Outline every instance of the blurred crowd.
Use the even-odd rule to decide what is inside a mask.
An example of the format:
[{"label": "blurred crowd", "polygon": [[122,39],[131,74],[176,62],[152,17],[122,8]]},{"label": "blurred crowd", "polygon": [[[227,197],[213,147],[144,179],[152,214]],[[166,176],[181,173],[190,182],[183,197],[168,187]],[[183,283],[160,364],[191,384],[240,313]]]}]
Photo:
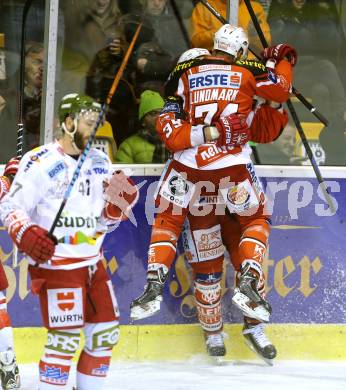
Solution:
[{"label": "blurred crowd", "polygon": [[[118,163],[161,163],[166,161],[169,155],[156,134],[155,121],[164,103],[164,84],[179,55],[190,47],[211,48],[213,33],[222,25],[200,2],[191,0],[60,0],[58,24],[58,38],[56,84],[56,103],[67,93],[78,92],[88,94],[103,103],[138,26],[142,21],[142,27],[133,52],[112,101],[106,118],[115,147],[113,160]],[[314,153],[319,153],[319,163],[329,165],[346,165],[345,149],[346,111],[345,80],[342,72],[345,55],[345,35],[339,8],[333,0],[263,0],[251,2],[267,40],[272,43],[287,42],[296,47],[299,55],[298,63],[295,69],[295,86],[330,120],[330,126],[309,133],[309,123],[316,123],[316,118],[298,102],[293,101],[304,128],[308,130]],[[20,116],[20,93],[19,86],[22,12],[24,2],[17,0],[3,0],[0,4],[0,50],[5,54],[4,61],[0,61],[0,124],[2,139],[0,150],[0,161],[6,161],[15,154],[17,127]],[[26,27],[24,81],[22,116],[25,129],[25,148],[28,149],[40,144],[41,102],[43,84],[45,0],[34,0],[28,15]],[[274,145],[255,145],[260,164],[305,164],[307,159],[300,147],[294,124],[290,123]],[[261,44],[243,0],[239,0],[238,24],[248,32],[252,48],[260,54]],[[209,0],[210,4],[225,17],[227,7],[226,0]],[[1,46],[1,33],[4,41]]]}]

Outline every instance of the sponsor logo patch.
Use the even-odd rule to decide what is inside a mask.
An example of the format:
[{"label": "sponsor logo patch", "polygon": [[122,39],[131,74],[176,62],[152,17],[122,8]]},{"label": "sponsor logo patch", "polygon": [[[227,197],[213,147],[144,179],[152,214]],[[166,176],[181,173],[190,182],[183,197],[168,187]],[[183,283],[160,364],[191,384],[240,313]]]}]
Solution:
[{"label": "sponsor logo patch", "polygon": [[199,261],[205,261],[214,259],[220,256],[224,253],[224,248],[222,242],[220,231],[220,226],[216,225],[208,229],[204,229],[198,230],[193,231],[193,236],[195,240],[196,245],[199,259]]},{"label": "sponsor logo patch", "polygon": [[105,168],[101,167],[94,167],[93,170],[95,174],[108,174],[109,170]]},{"label": "sponsor logo patch", "polygon": [[174,169],[172,169],[168,175],[168,176],[163,182],[159,190],[159,195],[166,199],[172,203],[184,208],[188,206],[190,200],[195,188],[194,184],[185,179],[185,177]]},{"label": "sponsor logo patch", "polygon": [[35,162],[40,162],[40,157],[47,153],[48,151],[48,149],[43,149],[43,150],[39,152],[32,155],[24,168],[24,172],[27,172],[30,168]]},{"label": "sponsor logo patch", "polygon": [[91,159],[91,163],[92,167],[94,167],[98,165],[106,166],[105,165],[107,164],[107,160],[104,158],[100,156],[96,156],[98,157],[94,157]]},{"label": "sponsor logo patch", "polygon": [[189,187],[185,179],[180,176],[173,176],[169,181],[169,189],[171,193],[171,194],[179,196],[187,194],[189,190]]},{"label": "sponsor logo patch", "polygon": [[92,370],[92,375],[97,376],[103,377],[107,376],[107,374],[109,369],[109,365],[101,364],[100,365],[100,366]]},{"label": "sponsor logo patch", "polygon": [[161,112],[161,114],[163,114],[169,112],[179,113],[180,115],[181,111],[180,104],[177,102],[169,102],[167,103],[166,103]]},{"label": "sponsor logo patch", "polygon": [[49,326],[52,328],[58,328],[76,326],[84,326],[83,303],[82,287],[78,288],[47,289]]},{"label": "sponsor logo patch", "polygon": [[250,196],[250,194],[245,187],[239,186],[235,186],[231,188],[230,188],[227,195],[227,200],[234,205],[244,205],[249,200]]},{"label": "sponsor logo patch", "polygon": [[40,380],[47,383],[59,385],[66,385],[68,380],[69,374],[69,367],[66,367],[66,369],[62,367],[53,366],[49,366],[43,363],[44,364],[44,368],[40,367]]},{"label": "sponsor logo patch", "polygon": [[224,87],[239,89],[241,84],[242,76],[242,72],[219,72],[211,71],[204,75],[199,73],[195,75],[189,76],[189,85],[191,90],[203,88]]},{"label": "sponsor logo patch", "polygon": [[62,162],[58,162],[55,164],[49,169],[48,174],[50,178],[54,178],[58,173],[63,171],[65,167],[64,163]]}]

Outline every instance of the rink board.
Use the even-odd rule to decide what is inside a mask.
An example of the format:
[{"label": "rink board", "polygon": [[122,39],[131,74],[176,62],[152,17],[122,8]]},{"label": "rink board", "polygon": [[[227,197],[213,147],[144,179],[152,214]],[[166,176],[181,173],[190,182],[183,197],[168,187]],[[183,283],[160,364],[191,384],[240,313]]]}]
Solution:
[{"label": "rink board", "polygon": [[[275,340],[284,354],[282,358],[294,359],[307,358],[346,359],[346,352],[330,347],[331,342],[337,346],[346,344],[343,324],[346,324],[346,284],[345,257],[346,183],[345,170],[323,170],[338,206],[337,214],[333,216],[321,216],[327,207],[317,189],[317,182],[311,175],[311,171],[261,167],[263,186],[268,189],[279,189],[273,202],[272,232],[270,238],[270,245],[265,265],[267,280],[268,297],[273,307],[272,324],[269,328],[273,335],[282,335]],[[152,200],[161,167],[137,168],[134,178],[136,182],[142,184],[140,199],[134,210],[137,227],[129,221],[124,222],[116,231],[106,237],[104,247],[107,269],[111,277],[120,308],[123,335],[120,347],[115,350],[115,358],[136,359],[155,359],[162,350],[166,351],[172,348],[158,334],[169,335],[175,350],[166,355],[173,359],[181,359],[192,353],[204,353],[203,339],[197,323],[195,306],[191,289],[191,273],[185,261],[181,245],[179,243],[177,260],[174,264],[171,276],[167,283],[161,312],[154,317],[139,322],[140,327],[129,325],[129,307],[131,300],[142,292],[145,281],[146,257],[154,211]],[[41,331],[36,329],[41,323],[38,301],[30,292],[30,283],[27,272],[27,260],[20,257],[17,269],[12,269],[12,244],[4,230],[0,228],[0,253],[10,284],[7,294],[13,325],[24,329],[17,329],[17,336],[26,342],[31,343],[34,335],[35,345],[44,345],[44,340]],[[223,281],[223,317],[226,324],[239,324],[242,320],[241,314],[231,304],[234,277],[231,266],[226,261]],[[229,349],[240,357],[248,356],[241,337],[235,337],[240,334],[239,325],[229,325],[232,335]],[[39,355],[41,350],[29,348]],[[148,356],[141,352],[146,347]]]},{"label": "rink board", "polygon": [[[183,325],[122,325],[119,344],[113,350],[113,360],[122,361],[177,361],[190,359],[198,356],[205,357],[206,353],[203,335],[200,326],[196,324],[187,324]],[[277,348],[278,352],[277,360],[335,360],[346,361],[346,356],[345,342],[346,338],[346,326],[334,324],[325,325],[289,324],[273,324],[267,326],[266,333]],[[16,328],[15,333],[15,341],[17,357],[20,363],[28,363],[38,361],[41,357],[46,339],[45,329],[40,328]],[[238,324],[232,325],[226,323],[224,331],[229,337],[225,340],[227,351],[226,360],[253,360],[258,357],[248,349],[241,334],[242,327]]]}]

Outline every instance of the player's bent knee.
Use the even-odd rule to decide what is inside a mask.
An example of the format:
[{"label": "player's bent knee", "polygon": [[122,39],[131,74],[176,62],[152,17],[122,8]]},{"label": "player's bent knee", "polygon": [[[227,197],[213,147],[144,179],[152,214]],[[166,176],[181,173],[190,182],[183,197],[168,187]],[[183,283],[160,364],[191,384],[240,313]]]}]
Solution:
[{"label": "player's bent knee", "polygon": [[119,323],[118,321],[111,321],[109,322],[103,322],[94,324],[92,323],[87,323],[84,328],[85,338],[85,347],[90,351],[100,351],[112,349],[118,342],[120,334]]}]

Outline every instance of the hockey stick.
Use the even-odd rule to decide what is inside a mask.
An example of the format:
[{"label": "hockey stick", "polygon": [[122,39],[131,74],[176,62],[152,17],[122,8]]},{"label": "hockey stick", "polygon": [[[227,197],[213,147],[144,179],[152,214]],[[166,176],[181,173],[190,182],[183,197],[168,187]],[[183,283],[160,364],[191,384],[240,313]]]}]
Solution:
[{"label": "hockey stick", "polygon": [[18,106],[19,117],[18,118],[17,141],[16,150],[17,158],[21,159],[23,155],[23,143],[24,135],[23,112],[23,99],[24,93],[25,71],[25,44],[26,30],[25,28],[27,16],[33,0],[27,0],[24,5],[22,17],[21,42],[20,67],[19,91],[20,91]]},{"label": "hockey stick", "polygon": [[[251,4],[250,0],[244,0],[245,3],[254,25],[258,35],[264,48],[268,47],[268,44],[265,37],[256,15]],[[310,103],[304,98],[304,96],[293,87],[292,88],[292,93],[308,108],[311,113],[315,116],[327,127],[329,123],[327,119]],[[258,58],[257,54],[256,57]]]},{"label": "hockey stick", "polygon": [[[310,103],[296,88],[292,87],[292,92],[305,107],[322,123],[326,126],[328,126],[329,122],[317,109],[317,108]],[[248,0],[245,0],[246,5],[250,4],[252,11],[252,14],[248,7],[251,18],[256,18],[252,19],[263,46],[266,47],[266,40],[262,31],[260,27],[256,16],[253,10],[251,5]],[[220,22],[224,24],[228,24],[227,20],[212,6],[208,2],[207,0],[199,0]],[[262,58],[257,54],[249,47],[249,51],[258,59],[262,62]],[[256,20],[260,30],[258,30],[256,24],[255,20]]]},{"label": "hockey stick", "polygon": [[[290,99],[287,100],[287,105],[297,129],[305,149],[308,156],[321,189],[324,195],[326,201],[329,206],[332,213],[335,214],[336,210],[333,202],[324,181],[319,168],[314,157],[310,146],[308,142],[300,121],[296,112]],[[244,0],[247,8],[251,17],[253,23],[264,48],[268,47],[268,44],[264,35],[261,27],[256,16],[252,6],[250,0]]]},{"label": "hockey stick", "polygon": [[[336,209],[334,204],[328,191],[318,166],[313,155],[310,145],[309,145],[299,119],[291,101],[288,99],[287,104],[303,144],[312,166],[315,174],[325,198],[326,201],[330,209],[332,214],[336,214]],[[245,0],[245,3],[248,8],[251,17],[254,25],[258,33],[262,43],[265,48],[267,43],[262,30],[249,0]],[[199,0],[220,22],[224,24],[228,24],[227,20],[213,7],[205,0]],[[253,51],[249,49],[258,59],[260,57],[253,52]]]},{"label": "hockey stick", "polygon": [[[24,92],[25,70],[25,50],[26,24],[27,16],[33,0],[27,0],[24,5],[23,10],[22,16],[21,37],[21,46],[20,63],[19,86],[18,116],[17,133],[16,156],[19,159],[21,159],[23,155],[24,125],[23,120],[23,100]],[[18,250],[17,246],[13,243],[12,262],[12,267],[15,268],[18,266]]]},{"label": "hockey stick", "polygon": [[118,86],[120,80],[133,50],[141,29],[142,27],[142,22],[138,26],[136,31],[129,46],[118,71],[114,79],[111,87],[106,98],[106,100],[102,107],[92,133],[89,138],[86,146],[78,159],[78,163],[71,180],[65,192],[62,202],[55,218],[51,227],[49,231],[49,235],[52,235],[63,210],[70,195],[74,185],[79,175],[82,166],[85,160],[90,149],[96,134],[97,130],[103,119],[108,109],[111,102],[113,96]]}]

